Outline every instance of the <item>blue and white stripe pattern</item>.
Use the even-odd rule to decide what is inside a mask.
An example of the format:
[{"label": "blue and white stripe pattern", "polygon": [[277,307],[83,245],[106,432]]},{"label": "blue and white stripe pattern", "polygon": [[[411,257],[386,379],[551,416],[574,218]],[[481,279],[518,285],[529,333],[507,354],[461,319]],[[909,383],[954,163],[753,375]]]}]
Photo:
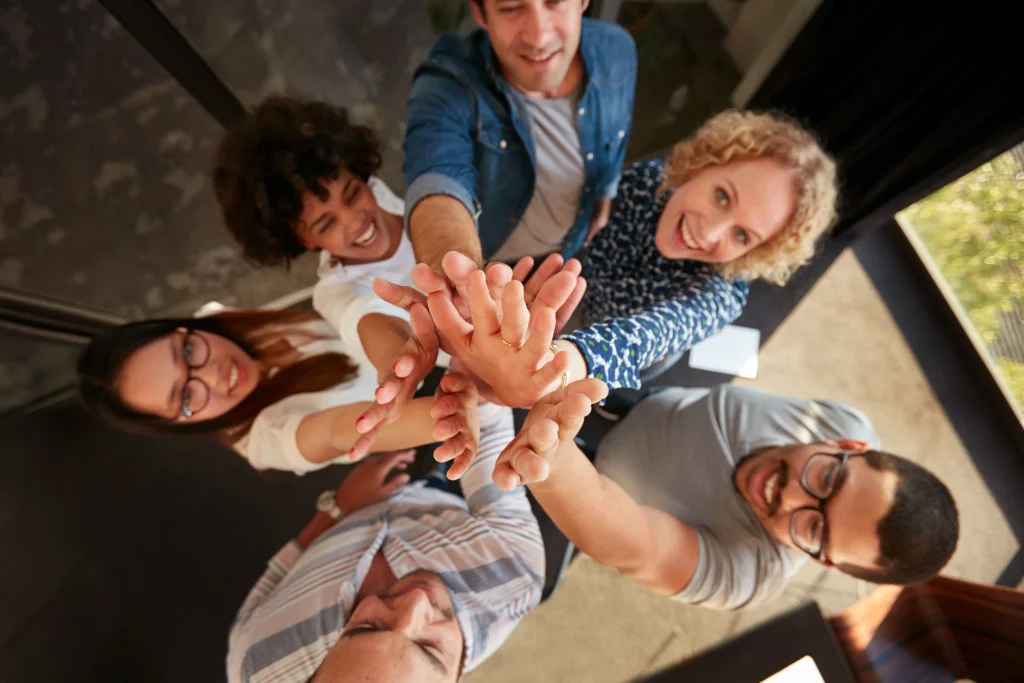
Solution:
[{"label": "blue and white stripe pattern", "polygon": [[504,493],[490,481],[497,457],[514,436],[511,410],[485,403],[480,406],[481,449],[461,481],[465,499],[430,487],[404,486],[383,502],[358,510],[323,535],[304,552],[292,541],[275,556],[241,608],[229,638],[228,679],[234,683],[287,683],[308,681],[337,641],[354,607],[355,598],[378,549],[398,578],[417,570],[435,571],[449,590],[465,642],[465,671],[470,671],[501,645],[522,618],[539,603],[544,579],[544,549],[539,529],[523,488]]},{"label": "blue and white stripe pattern", "polygon": [[588,287],[583,304],[585,327],[563,336],[577,344],[587,364],[588,375],[602,380],[612,388],[641,386],[639,373],[670,354],[685,350],[716,332],[739,316],[746,302],[749,286],[745,281],[726,279],[711,265],[695,261],[665,259],[656,248],[655,235],[658,221],[665,207],[665,199],[656,197],[662,180],[663,160],[635,163],[623,172],[608,225],[596,235],[583,256],[583,271]]}]

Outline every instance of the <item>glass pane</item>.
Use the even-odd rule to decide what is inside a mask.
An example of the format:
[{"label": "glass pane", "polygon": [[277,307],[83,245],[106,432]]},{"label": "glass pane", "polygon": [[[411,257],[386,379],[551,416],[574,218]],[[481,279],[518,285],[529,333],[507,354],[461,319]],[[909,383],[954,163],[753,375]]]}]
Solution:
[{"label": "glass pane", "polygon": [[629,160],[646,156],[671,147],[713,114],[731,106],[730,96],[741,79],[742,73],[727,49],[729,34],[728,21],[735,22],[735,13],[719,14],[712,7],[723,3],[661,1],[655,2],[622,2],[617,22],[628,30],[636,42],[638,55],[638,71],[634,116],[628,153]]},{"label": "glass pane", "polygon": [[313,265],[285,271],[257,271],[245,264],[221,223],[208,176],[211,153],[222,129],[97,2],[19,2],[4,11],[4,30],[0,32],[0,56],[5,64],[0,96],[0,284],[19,288],[137,317],[190,312],[211,298],[235,305],[259,305],[314,281]]},{"label": "glass pane", "polygon": [[0,330],[0,414],[68,386],[74,383],[74,367],[81,347],[77,345],[43,341]]},{"label": "glass pane", "polygon": [[993,364],[997,367],[1020,412],[1024,402],[1024,162],[1024,145],[998,157],[903,211],[899,216],[903,225],[913,230],[941,273]]}]

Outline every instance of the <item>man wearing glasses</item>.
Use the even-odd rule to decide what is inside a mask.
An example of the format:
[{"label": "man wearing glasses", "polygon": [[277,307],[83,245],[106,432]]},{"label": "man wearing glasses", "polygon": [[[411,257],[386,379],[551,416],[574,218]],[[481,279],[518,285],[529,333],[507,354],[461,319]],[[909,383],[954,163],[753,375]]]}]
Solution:
[{"label": "man wearing glasses", "polygon": [[[879,439],[862,412],[836,402],[789,398],[731,384],[709,389],[668,388],[641,401],[602,440],[593,466],[572,440],[580,425],[570,415],[585,414],[587,403],[601,399],[606,391],[596,380],[584,380],[536,404],[520,433],[499,459],[494,480],[505,489],[524,482],[555,523],[582,551],[656,591],[688,603],[723,609],[747,607],[778,596],[789,578],[807,558],[870,582],[901,584],[919,583],[938,573],[955,550],[959,532],[957,507],[947,487],[928,471],[906,459],[879,450]],[[573,392],[587,396],[571,406]]]}]

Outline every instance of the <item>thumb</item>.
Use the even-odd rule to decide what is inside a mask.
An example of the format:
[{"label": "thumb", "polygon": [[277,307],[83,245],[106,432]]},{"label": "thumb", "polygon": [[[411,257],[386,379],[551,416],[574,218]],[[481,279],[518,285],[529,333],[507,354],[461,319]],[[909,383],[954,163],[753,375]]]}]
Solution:
[{"label": "thumb", "polygon": [[410,481],[410,475],[406,473],[399,473],[381,487],[381,491],[382,495],[386,496],[405,485]]}]

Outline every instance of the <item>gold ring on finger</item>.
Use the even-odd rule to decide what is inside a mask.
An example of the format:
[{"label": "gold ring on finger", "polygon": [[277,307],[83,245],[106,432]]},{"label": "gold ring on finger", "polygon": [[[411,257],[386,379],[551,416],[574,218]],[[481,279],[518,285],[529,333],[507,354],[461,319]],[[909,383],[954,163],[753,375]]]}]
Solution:
[{"label": "gold ring on finger", "polygon": [[514,344],[507,341],[499,335],[499,337],[504,344],[509,347],[515,349],[519,349],[523,347],[525,343],[525,339]]}]

